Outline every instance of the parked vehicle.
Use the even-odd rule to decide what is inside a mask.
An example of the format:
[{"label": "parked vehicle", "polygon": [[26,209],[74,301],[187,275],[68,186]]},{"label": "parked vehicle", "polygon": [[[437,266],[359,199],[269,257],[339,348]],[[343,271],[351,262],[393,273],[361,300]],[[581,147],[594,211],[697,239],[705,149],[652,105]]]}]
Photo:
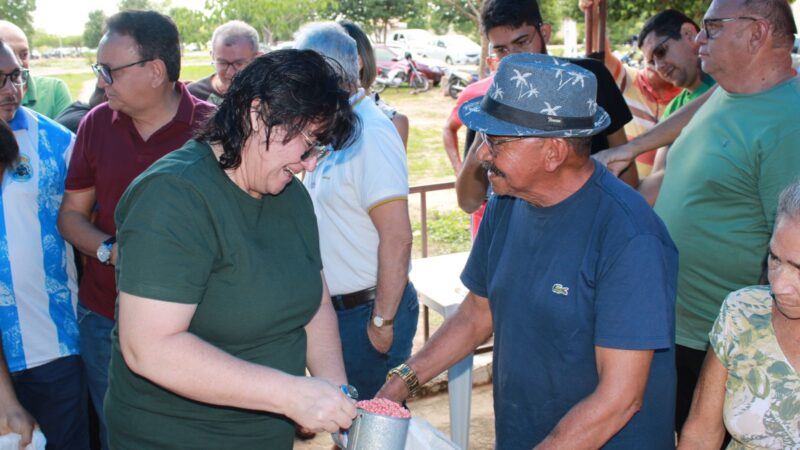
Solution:
[{"label": "parked vehicle", "polygon": [[379,74],[371,87],[371,91],[380,93],[387,87],[398,87],[406,80],[409,86],[416,92],[423,92],[429,90],[432,83],[419,71],[411,53],[407,51],[404,56],[406,64],[406,68],[396,67],[392,69],[384,74]]},{"label": "parked vehicle", "polygon": [[[409,69],[408,64],[404,56],[407,51],[397,46],[390,46],[381,44],[377,44],[373,46],[375,54],[378,76],[384,75],[388,76],[388,72],[398,68],[403,73],[407,73]],[[444,74],[445,68],[433,64],[429,64],[416,58],[414,61],[417,69],[435,86],[439,85]]]},{"label": "parked vehicle", "polygon": [[387,44],[402,48],[405,51],[410,51],[415,54],[424,49],[435,35],[426,30],[422,29],[399,29],[391,32]]},{"label": "parked vehicle", "polygon": [[429,58],[442,61],[449,65],[456,64],[478,64],[482,47],[467,37],[462,35],[446,35],[444,36],[438,36],[429,42],[429,45],[423,49],[422,55]]},{"label": "parked vehicle", "polygon": [[447,70],[447,81],[445,87],[446,91],[451,98],[457,99],[458,95],[470,84],[478,80],[478,73],[469,74],[468,72],[456,70]]}]

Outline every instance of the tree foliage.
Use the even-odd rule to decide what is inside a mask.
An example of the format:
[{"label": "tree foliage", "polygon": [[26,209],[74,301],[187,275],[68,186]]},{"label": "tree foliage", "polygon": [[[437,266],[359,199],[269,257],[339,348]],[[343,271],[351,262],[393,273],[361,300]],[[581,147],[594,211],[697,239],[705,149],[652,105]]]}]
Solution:
[{"label": "tree foliage", "polygon": [[36,4],[35,0],[0,0],[0,19],[14,23],[22,29],[30,40],[34,33],[32,13],[36,10]]},{"label": "tree foliage", "polygon": [[219,25],[230,20],[241,20],[253,26],[259,31],[264,42],[270,42],[289,39],[299,26],[306,22],[320,19],[329,10],[330,0],[206,0],[206,9],[212,13],[210,23]]},{"label": "tree foliage", "polygon": [[339,0],[331,5],[330,11],[332,16],[341,16],[358,23],[365,28],[365,32],[378,36],[380,41],[385,41],[389,29],[392,23],[407,21],[412,22],[426,10],[427,3],[423,0]]},{"label": "tree foliage", "polygon": [[207,20],[202,12],[184,7],[171,8],[169,15],[175,23],[178,28],[182,44],[196,44],[203,47],[209,40],[213,30],[211,30]]},{"label": "tree foliage", "polygon": [[89,11],[88,19],[85,25],[83,35],[83,40],[84,46],[91,48],[95,48],[98,46],[99,42],[102,37],[106,19],[106,16],[103,10],[99,9],[97,10]]}]

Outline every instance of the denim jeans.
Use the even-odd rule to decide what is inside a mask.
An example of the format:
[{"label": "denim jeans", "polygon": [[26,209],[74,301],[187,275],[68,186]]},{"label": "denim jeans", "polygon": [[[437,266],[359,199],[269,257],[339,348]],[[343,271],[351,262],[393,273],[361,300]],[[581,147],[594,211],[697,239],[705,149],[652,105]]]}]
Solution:
[{"label": "denim jeans", "polygon": [[89,448],[89,434],[87,393],[83,367],[79,356],[75,355],[57,359],[41,366],[16,372],[11,375],[17,397],[20,403],[36,420],[47,440],[46,449],[51,450],[85,450]]},{"label": "denim jeans", "polygon": [[111,358],[111,333],[115,322],[86,308],[79,303],[77,307],[77,314],[80,336],[80,350],[85,367],[90,398],[94,407],[98,414],[101,448],[104,450],[108,449],[106,425],[103,409],[103,400],[108,387],[110,358]]},{"label": "denim jeans", "polygon": [[387,353],[380,353],[372,346],[367,335],[367,331],[374,306],[373,302],[349,309],[337,311],[343,353],[348,382],[358,390],[360,400],[372,399],[385,382],[386,375],[390,369],[406,361],[410,356],[419,316],[419,306],[416,290],[410,281],[406,287],[396,313],[393,326],[394,336],[392,345]]}]

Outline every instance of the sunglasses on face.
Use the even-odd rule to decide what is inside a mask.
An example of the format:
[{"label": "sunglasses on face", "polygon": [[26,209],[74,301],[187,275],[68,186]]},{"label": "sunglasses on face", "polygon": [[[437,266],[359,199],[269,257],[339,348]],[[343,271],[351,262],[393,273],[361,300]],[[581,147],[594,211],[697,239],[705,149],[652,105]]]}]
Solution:
[{"label": "sunglasses on face", "polygon": [[17,69],[8,74],[0,72],[0,89],[4,87],[8,81],[15,87],[19,88],[25,85],[27,81],[28,77],[28,69]]},{"label": "sunglasses on face", "polygon": [[318,162],[328,156],[332,150],[332,146],[320,143],[317,141],[311,139],[305,132],[301,132],[308,145],[307,150],[301,155],[300,160],[304,162],[305,161],[312,158],[316,159]]},{"label": "sunglasses on face", "polygon": [[706,35],[709,40],[716,38],[722,30],[724,23],[729,22],[742,20],[755,21],[759,20],[758,18],[747,16],[737,16],[739,17],[717,18],[713,18],[703,19],[703,28]]},{"label": "sunglasses on face", "polygon": [[667,36],[658,43],[654,48],[651,54],[648,64],[654,65],[657,60],[661,60],[665,57],[669,50],[667,43],[673,37]]},{"label": "sunglasses on face", "polygon": [[113,80],[112,73],[121,70],[140,64],[143,64],[154,60],[150,58],[148,59],[143,59],[132,63],[117,67],[113,68],[105,64],[94,64],[91,66],[95,76],[102,78],[106,84],[111,85],[113,84]]}]

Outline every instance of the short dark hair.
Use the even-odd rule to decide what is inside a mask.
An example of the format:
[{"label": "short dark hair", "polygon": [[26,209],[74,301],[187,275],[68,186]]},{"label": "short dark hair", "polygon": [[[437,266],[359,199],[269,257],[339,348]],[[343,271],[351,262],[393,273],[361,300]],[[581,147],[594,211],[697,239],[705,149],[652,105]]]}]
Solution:
[{"label": "short dark hair", "polygon": [[113,15],[107,19],[105,33],[113,33],[130,36],[136,41],[139,55],[142,59],[159,59],[165,64],[169,82],[175,82],[180,78],[181,52],[179,34],[176,25],[169,17],[154,11],[126,10]]},{"label": "short dark hair", "polygon": [[563,138],[574,151],[577,155],[582,156],[588,158],[591,156],[591,137],[577,137],[573,138]]},{"label": "short dark hair", "polygon": [[656,36],[669,37],[677,40],[681,39],[681,28],[684,23],[690,23],[695,29],[695,31],[699,31],[699,27],[692,19],[681,12],[673,9],[668,9],[657,14],[646,21],[639,34],[637,43],[639,48],[641,48],[644,40],[649,34],[655,32]]},{"label": "short dark hair", "polygon": [[743,5],[747,10],[765,18],[773,27],[773,34],[776,38],[776,44],[780,47],[787,47],[792,48],[795,39],[794,35],[798,32],[791,8],[787,0],[744,0]]},{"label": "short dark hair", "polygon": [[484,35],[487,35],[489,30],[498,27],[508,27],[514,29],[527,25],[540,26],[543,22],[539,6],[537,0],[485,0],[482,5],[480,14],[481,24],[481,29]]},{"label": "short dark hair", "polygon": [[359,72],[361,86],[368,90],[377,76],[377,70],[374,50],[368,37],[358,25],[348,20],[341,20],[337,23],[342,26],[351,38],[355,39],[357,46],[358,54],[362,62],[362,66]]},{"label": "short dark hair", "polygon": [[241,162],[241,151],[253,130],[251,119],[252,102],[259,102],[258,114],[267,128],[267,142],[274,126],[284,126],[288,130],[283,142],[287,143],[312,123],[320,125],[314,137],[320,142],[330,144],[337,149],[346,148],[358,135],[358,120],[349,103],[349,93],[341,88],[335,61],[311,50],[275,50],[257,58],[234,77],[221,105],[196,135],[199,140],[220,144],[224,149],[219,163],[223,169],[236,168]]},{"label": "short dark hair", "polygon": [[19,147],[12,130],[8,124],[4,120],[0,119],[0,170],[3,170],[13,164],[17,159],[19,155]]}]

